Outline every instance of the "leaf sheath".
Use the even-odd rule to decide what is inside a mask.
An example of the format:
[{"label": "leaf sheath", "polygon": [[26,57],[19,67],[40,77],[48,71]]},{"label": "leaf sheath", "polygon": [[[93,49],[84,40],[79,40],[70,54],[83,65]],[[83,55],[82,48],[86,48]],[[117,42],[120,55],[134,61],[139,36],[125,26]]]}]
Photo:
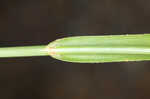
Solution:
[{"label": "leaf sheath", "polygon": [[88,63],[95,63],[112,62],[116,62],[133,61],[137,61],[150,60],[150,34],[137,34],[135,35],[120,35],[100,36],[82,36],[70,37],[59,39],[55,41],[54,41],[48,45],[49,54],[53,57],[60,60],[69,62]]}]

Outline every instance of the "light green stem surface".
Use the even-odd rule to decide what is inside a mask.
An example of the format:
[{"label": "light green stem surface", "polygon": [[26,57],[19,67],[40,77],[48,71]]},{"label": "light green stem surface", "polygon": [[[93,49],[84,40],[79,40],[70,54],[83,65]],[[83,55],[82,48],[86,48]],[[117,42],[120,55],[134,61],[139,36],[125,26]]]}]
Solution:
[{"label": "light green stem surface", "polygon": [[95,63],[114,62],[119,62],[136,61],[140,61],[149,60],[150,62],[150,34],[141,34],[137,35],[119,35],[99,36],[80,36],[70,37],[59,39],[50,43],[48,46],[43,45],[37,46],[30,46],[14,47],[10,47],[0,48],[0,57],[19,57],[38,56],[46,56],[50,55],[56,59],[69,62],[86,63]]},{"label": "light green stem surface", "polygon": [[44,56],[48,55],[47,51],[45,49],[46,46],[45,45],[42,45],[38,46],[29,46],[15,47],[6,47],[0,48],[0,57],[21,57],[36,56]]}]

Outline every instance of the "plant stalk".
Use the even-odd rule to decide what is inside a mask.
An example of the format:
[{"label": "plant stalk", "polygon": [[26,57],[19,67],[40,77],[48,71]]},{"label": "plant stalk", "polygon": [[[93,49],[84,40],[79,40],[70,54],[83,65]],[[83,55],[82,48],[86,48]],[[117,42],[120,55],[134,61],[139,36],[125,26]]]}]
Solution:
[{"label": "plant stalk", "polygon": [[137,61],[146,61],[146,60],[150,61],[150,34],[138,34],[133,35],[118,35],[98,36],[81,36],[69,37],[55,40],[46,46],[47,45],[32,46],[12,47],[6,47],[0,48],[0,57],[17,57],[46,56],[50,55],[51,56],[56,59],[68,62],[85,63],[95,63],[114,62],[118,62]]},{"label": "plant stalk", "polygon": [[0,48],[0,57],[6,57],[4,58],[9,57],[22,57],[37,56],[48,56],[48,54],[46,50],[45,49],[46,46],[45,45],[41,45],[39,46],[28,46],[14,47],[4,47]]}]

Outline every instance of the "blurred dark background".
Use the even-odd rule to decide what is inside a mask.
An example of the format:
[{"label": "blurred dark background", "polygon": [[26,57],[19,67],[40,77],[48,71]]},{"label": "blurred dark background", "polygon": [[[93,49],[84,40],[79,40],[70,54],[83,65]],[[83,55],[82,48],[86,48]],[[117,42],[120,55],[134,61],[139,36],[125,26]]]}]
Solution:
[{"label": "blurred dark background", "polygon": [[[100,35],[129,34],[146,33],[150,32],[150,0],[0,0],[0,46],[9,46],[32,45],[48,44],[49,42],[59,38],[70,36],[91,35]],[[27,58],[14,58],[0,59],[0,99],[150,99],[150,62],[131,62],[113,63],[87,64],[69,63],[56,60],[49,57],[31,57]]]}]

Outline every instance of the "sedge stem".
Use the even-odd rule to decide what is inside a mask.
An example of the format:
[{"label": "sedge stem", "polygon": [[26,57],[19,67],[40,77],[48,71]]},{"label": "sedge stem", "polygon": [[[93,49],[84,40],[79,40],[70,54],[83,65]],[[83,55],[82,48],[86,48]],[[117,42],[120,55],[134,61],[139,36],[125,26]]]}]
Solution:
[{"label": "sedge stem", "polygon": [[48,52],[47,52],[45,47],[47,46],[44,45],[41,45],[37,46],[28,46],[14,47],[4,47],[0,48],[0,57],[22,57],[37,56],[48,56]]}]

